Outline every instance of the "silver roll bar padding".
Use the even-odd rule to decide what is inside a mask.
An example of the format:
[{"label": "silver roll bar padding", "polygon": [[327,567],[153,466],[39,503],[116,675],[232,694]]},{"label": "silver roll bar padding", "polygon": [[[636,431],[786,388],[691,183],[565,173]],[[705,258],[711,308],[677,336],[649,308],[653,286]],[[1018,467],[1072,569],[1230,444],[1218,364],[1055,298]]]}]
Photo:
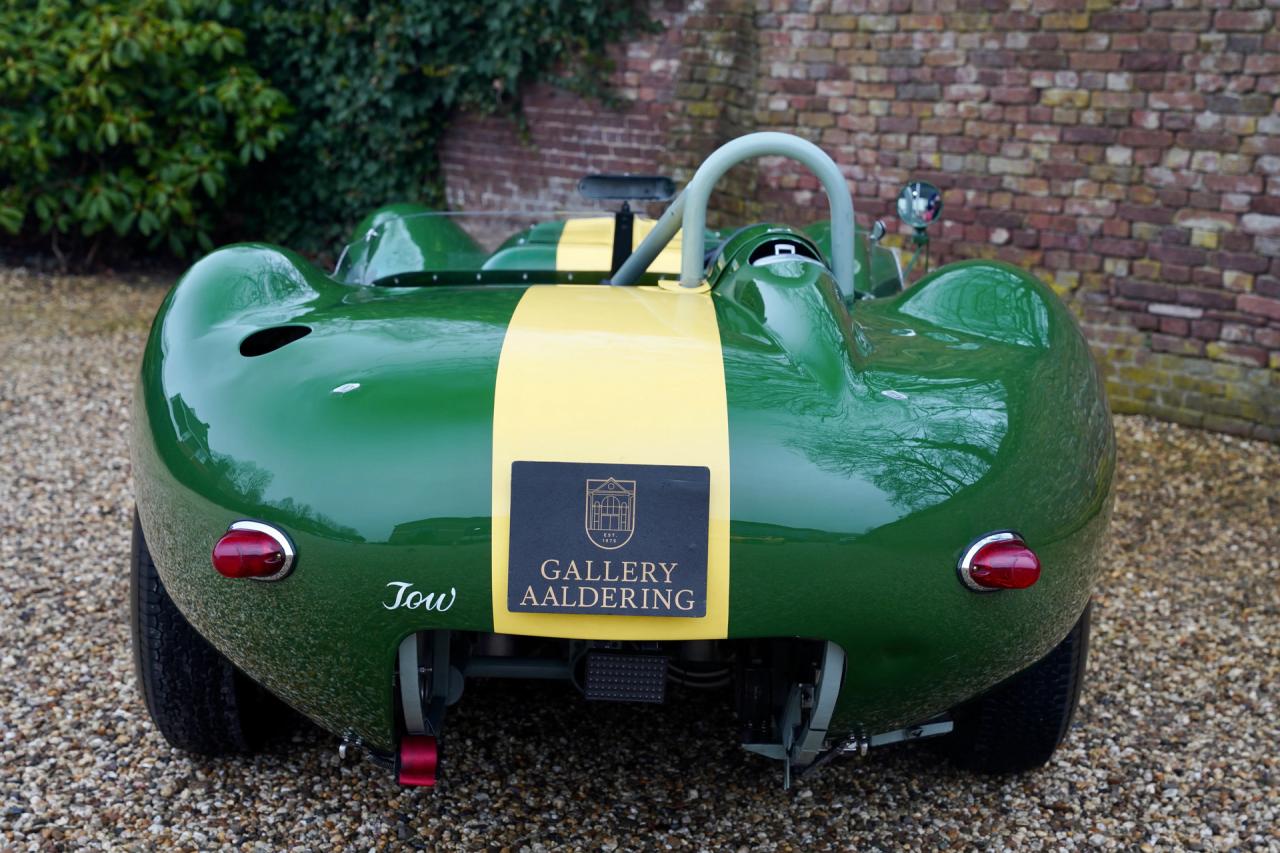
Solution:
[{"label": "silver roll bar padding", "polygon": [[833,160],[815,144],[796,136],[778,132],[757,132],[740,137],[721,146],[703,162],[685,188],[660,218],[653,229],[611,279],[612,283],[622,285],[633,284],[678,232],[682,232],[681,287],[692,288],[701,286],[704,273],[704,250],[706,209],[713,187],[728,169],[744,160],[761,156],[781,156],[796,160],[810,169],[823,185],[830,207],[832,269],[841,294],[847,298],[854,293],[854,224],[852,199],[847,183]]}]

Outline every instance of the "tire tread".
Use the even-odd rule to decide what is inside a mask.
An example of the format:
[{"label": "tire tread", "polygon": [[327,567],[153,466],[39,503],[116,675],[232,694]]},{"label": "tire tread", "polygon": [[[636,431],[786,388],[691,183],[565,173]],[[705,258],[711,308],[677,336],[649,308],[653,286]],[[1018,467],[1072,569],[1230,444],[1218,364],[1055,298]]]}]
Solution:
[{"label": "tire tread", "polygon": [[985,694],[957,709],[954,714],[955,730],[944,742],[951,760],[961,767],[981,773],[1012,773],[1029,771],[1045,765],[1065,738],[1076,709],[1083,684],[1087,659],[1091,610],[1090,604],[1065,638],[1042,659]]},{"label": "tire tread", "polygon": [[133,645],[137,680],[149,714],[165,739],[177,749],[209,756],[253,751],[260,743],[259,735],[246,716],[252,715],[255,686],[189,624],[165,590],[147,546],[136,510],[134,514],[130,596]]}]

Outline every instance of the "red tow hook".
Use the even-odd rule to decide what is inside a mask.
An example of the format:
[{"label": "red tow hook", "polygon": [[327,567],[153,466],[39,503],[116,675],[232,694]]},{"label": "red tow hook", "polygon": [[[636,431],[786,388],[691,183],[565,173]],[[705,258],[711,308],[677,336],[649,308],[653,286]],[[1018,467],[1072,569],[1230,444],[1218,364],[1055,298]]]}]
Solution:
[{"label": "red tow hook", "polygon": [[432,787],[435,783],[439,754],[437,741],[434,736],[424,735],[404,735],[401,740],[396,763],[396,771],[399,784],[406,786]]}]

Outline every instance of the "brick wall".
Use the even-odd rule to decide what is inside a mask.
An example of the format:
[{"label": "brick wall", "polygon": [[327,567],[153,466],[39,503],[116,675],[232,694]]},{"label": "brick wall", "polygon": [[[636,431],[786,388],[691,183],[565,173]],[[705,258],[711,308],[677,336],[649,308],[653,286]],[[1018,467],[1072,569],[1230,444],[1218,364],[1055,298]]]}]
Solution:
[{"label": "brick wall", "polygon": [[[467,120],[453,130],[444,155],[450,202],[460,206],[566,206],[577,177],[588,170],[666,170],[682,180],[717,143],[752,129],[799,132],[822,146],[840,163],[854,188],[859,219],[889,218],[893,196],[908,178],[929,179],[945,191],[944,221],[934,231],[934,258],[996,257],[1033,269],[1073,306],[1105,366],[1113,407],[1276,441],[1280,434],[1280,0],[838,0],[810,3],[761,0],[704,0],[687,6],[655,5],[669,29],[620,52],[619,86],[632,103],[618,115],[545,90],[536,91],[527,111],[531,140],[522,144],[507,121]],[[715,202],[723,218],[807,221],[824,214],[818,183],[784,162],[767,161],[733,171]]]},{"label": "brick wall", "polygon": [[504,117],[464,117],[451,127],[440,153],[448,203],[452,209],[550,211],[591,207],[576,194],[577,180],[587,173],[656,173],[655,153],[668,145],[669,106],[674,96],[687,14],[679,3],[654,4],[651,14],[665,26],[664,32],[619,46],[612,52],[616,68],[612,86],[622,103],[619,109],[609,109],[547,85],[534,85],[523,97],[524,134],[515,121]]}]

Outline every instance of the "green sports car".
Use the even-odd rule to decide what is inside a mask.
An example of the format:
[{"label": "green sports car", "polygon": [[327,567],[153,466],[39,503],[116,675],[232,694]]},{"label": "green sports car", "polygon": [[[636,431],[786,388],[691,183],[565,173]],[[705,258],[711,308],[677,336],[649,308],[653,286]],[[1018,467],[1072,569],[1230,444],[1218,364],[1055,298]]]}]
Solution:
[{"label": "green sports car", "polygon": [[[906,289],[897,253],[882,244],[884,225],[857,229],[846,179],[820,148],[787,134],[754,133],[713,153],[656,222],[633,213],[629,203],[672,198],[667,178],[595,175],[580,185],[589,198],[621,200],[620,209],[510,225],[513,217],[438,213],[403,204],[367,217],[331,275],[291,251],[258,243],[222,247],[192,266],[162,304],[146,347],[134,404],[132,448],[137,507],[132,565],[132,619],[138,678],[153,721],[172,745],[204,755],[253,749],[273,703],[284,702],[416,786],[435,782],[447,712],[472,678],[559,679],[590,701],[664,702],[669,687],[732,691],[744,748],[780,761],[785,778],[882,744],[932,737],[962,766],[999,773],[1041,766],[1065,737],[1084,677],[1091,591],[1100,571],[1114,468],[1114,439],[1100,376],[1072,316],[1050,289],[1017,267],[979,259],[930,270]],[[826,219],[803,227],[763,223],[710,232],[704,222],[711,188],[730,166],[754,156],[789,156],[811,169],[827,192]],[[897,211],[915,229],[918,258],[942,203],[933,186],[910,183]]]}]

